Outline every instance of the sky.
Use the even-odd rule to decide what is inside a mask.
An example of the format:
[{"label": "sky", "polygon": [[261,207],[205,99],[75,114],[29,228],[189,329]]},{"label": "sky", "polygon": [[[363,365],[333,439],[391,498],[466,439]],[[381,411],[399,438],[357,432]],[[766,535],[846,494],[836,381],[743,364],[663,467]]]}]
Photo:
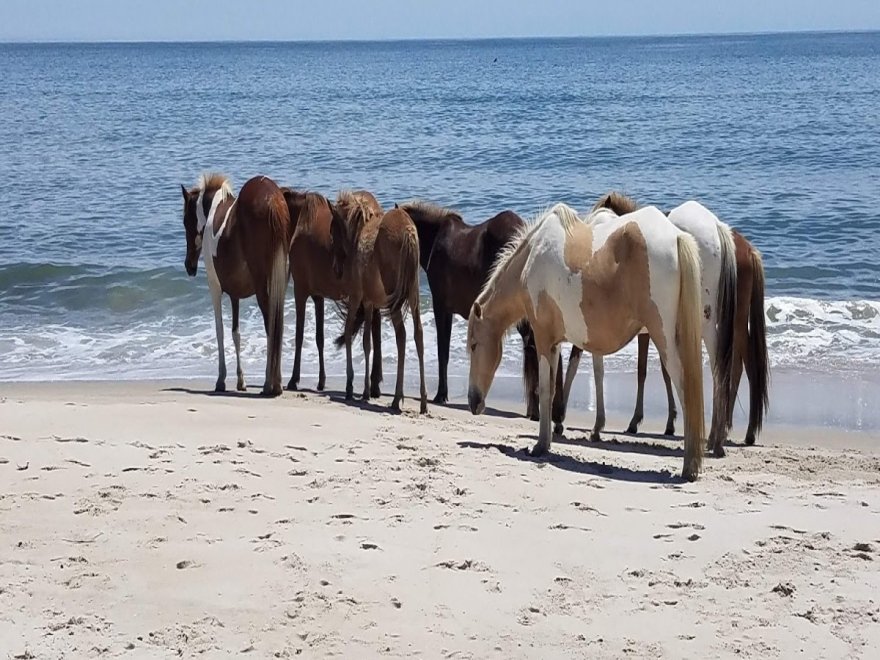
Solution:
[{"label": "sky", "polygon": [[164,41],[385,39],[643,35],[830,30],[880,30],[880,0],[379,0],[0,0],[0,41]]}]

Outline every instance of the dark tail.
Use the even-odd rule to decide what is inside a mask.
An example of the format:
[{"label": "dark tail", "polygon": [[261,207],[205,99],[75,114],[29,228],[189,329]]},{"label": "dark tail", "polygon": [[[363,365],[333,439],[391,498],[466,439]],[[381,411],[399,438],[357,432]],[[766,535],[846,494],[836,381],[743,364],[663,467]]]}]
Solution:
[{"label": "dark tail", "polygon": [[394,290],[389,298],[386,314],[390,315],[398,313],[403,313],[413,300],[419,301],[419,269],[420,265],[419,242],[415,226],[411,225],[407,229],[401,248],[397,279]]},{"label": "dark tail", "polygon": [[717,339],[715,361],[715,380],[722,384],[724,394],[722,404],[725,410],[717,411],[723,421],[729,418],[735,396],[731,391],[734,348],[734,329],[736,312],[737,275],[736,250],[730,228],[719,223],[717,229],[721,247],[721,271],[718,287],[716,303]]},{"label": "dark tail", "polygon": [[[352,338],[356,337],[363,325],[365,318],[364,307],[362,305],[358,307],[356,312],[352,334]],[[343,327],[346,325],[348,311],[344,304],[338,303],[337,306],[342,322]],[[334,345],[338,348],[345,346],[345,335],[343,333],[334,340]]]},{"label": "dark tail", "polygon": [[538,414],[537,407],[538,363],[537,354],[533,332],[528,321],[524,319],[517,325],[517,329],[523,340],[523,368],[522,375],[524,390],[524,395],[527,406],[527,417],[536,418]]},{"label": "dark tail", "polygon": [[752,266],[754,274],[749,321],[748,345],[749,357],[747,362],[750,385],[750,416],[749,427],[759,433],[762,427],[765,413],[769,408],[769,363],[767,349],[765,313],[764,303],[765,295],[765,275],[762,259],[759,251],[752,247],[751,254]]}]

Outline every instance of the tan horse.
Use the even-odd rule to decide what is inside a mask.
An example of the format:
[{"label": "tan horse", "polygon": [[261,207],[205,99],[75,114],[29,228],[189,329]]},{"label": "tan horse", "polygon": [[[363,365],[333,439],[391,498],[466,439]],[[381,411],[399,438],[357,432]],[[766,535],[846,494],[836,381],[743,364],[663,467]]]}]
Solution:
[{"label": "tan horse", "polygon": [[[295,359],[291,378],[287,386],[287,390],[296,390],[300,379],[301,361],[307,300],[311,297],[315,308],[316,326],[316,342],[319,358],[319,375],[317,389],[323,391],[326,381],[324,358],[324,309],[325,297],[338,302],[344,299],[347,293],[343,280],[337,277],[333,269],[331,227],[332,213],[329,201],[320,194],[313,192],[300,192],[287,187],[282,189],[289,211],[292,229],[292,236],[290,248],[290,272],[293,282],[296,311]],[[372,396],[379,396],[379,385],[382,379],[382,367],[380,313],[376,310],[371,324],[375,346],[372,375]]]},{"label": "tan horse", "polygon": [[267,362],[263,394],[276,396],[282,393],[280,361],[284,324],[283,320],[284,304],[288,275],[287,261],[289,228],[289,213],[281,189],[268,177],[255,177],[245,183],[236,200],[228,178],[219,174],[202,175],[192,190],[181,185],[184,201],[183,221],[187,244],[185,267],[190,276],[196,275],[199,256],[203,253],[214,310],[219,360],[215,391],[225,391],[226,368],[223,338],[222,307],[222,294],[227,293],[232,303],[232,331],[237,363],[237,390],[246,388],[240,360],[239,300],[256,294],[267,336]]},{"label": "tan horse", "polygon": [[701,345],[701,286],[698,248],[693,237],[677,229],[659,210],[650,206],[620,217],[605,208],[592,213],[587,222],[581,221],[573,209],[558,203],[532,225],[504,251],[469,316],[468,343],[471,356],[468,399],[471,412],[480,414],[502,355],[502,339],[507,329],[524,317],[532,324],[539,360],[540,424],[539,439],[532,453],[539,455],[551,449],[551,409],[561,342],[566,341],[598,355],[612,354],[626,345],[645,327],[657,346],[684,403],[685,445],[682,477],[691,480],[697,479],[702,465],[704,432]]},{"label": "tan horse", "polygon": [[[407,309],[411,312],[420,373],[420,412],[427,413],[427,393],[425,383],[423,337],[420,315],[419,274],[419,245],[416,227],[406,212],[396,207],[383,215],[381,207],[371,194],[364,192],[342,192],[333,206],[332,232],[335,271],[344,281],[347,294],[347,307],[344,333],[337,341],[337,345],[345,344],[347,364],[346,399],[353,398],[353,374],[351,342],[364,318],[370,319],[375,310],[385,310],[390,317],[395,331],[398,357],[396,387],[391,409],[399,410],[403,394],[403,386],[406,333],[403,316]],[[369,365],[372,333],[364,331],[363,346],[365,358],[364,401],[371,397]]]}]

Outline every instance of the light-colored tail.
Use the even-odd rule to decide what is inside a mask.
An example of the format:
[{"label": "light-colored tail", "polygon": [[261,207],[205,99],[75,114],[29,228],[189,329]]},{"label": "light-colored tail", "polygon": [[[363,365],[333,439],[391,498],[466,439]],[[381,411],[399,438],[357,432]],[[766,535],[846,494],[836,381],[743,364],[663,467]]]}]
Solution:
[{"label": "light-colored tail", "polygon": [[730,416],[735,395],[731,395],[734,346],[734,329],[736,313],[737,275],[736,251],[730,227],[718,222],[717,228],[721,249],[721,270],[718,286],[716,305],[717,335],[715,362],[715,380],[722,385],[722,402],[723,410],[717,412],[722,420],[727,420]]},{"label": "light-colored tail", "polygon": [[419,297],[419,273],[420,261],[418,234],[414,225],[407,227],[401,248],[397,279],[394,290],[389,298],[387,311],[389,315],[402,312],[411,305],[413,300],[418,301]]},{"label": "light-colored tail", "polygon": [[676,328],[676,343],[682,366],[685,452],[682,477],[689,480],[695,480],[701,472],[705,432],[704,425],[704,415],[701,332],[702,323],[701,306],[701,270],[698,249],[693,237],[682,232],[677,238],[677,246],[679,265],[680,287]]},{"label": "light-colored tail", "polygon": [[764,305],[765,291],[765,276],[761,253],[752,246],[750,258],[752,262],[753,283],[749,318],[748,349],[749,354],[747,363],[750,386],[750,418],[749,427],[757,435],[761,430],[765,413],[769,408],[769,362],[767,350],[765,313]]}]

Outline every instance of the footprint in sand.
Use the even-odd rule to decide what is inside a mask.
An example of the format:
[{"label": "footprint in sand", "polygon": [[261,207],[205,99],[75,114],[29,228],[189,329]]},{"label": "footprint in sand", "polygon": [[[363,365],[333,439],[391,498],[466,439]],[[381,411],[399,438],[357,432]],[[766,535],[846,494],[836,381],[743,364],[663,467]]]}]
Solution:
[{"label": "footprint in sand", "polygon": [[182,570],[194,568],[197,568],[201,566],[200,564],[194,561],[190,560],[183,560],[176,563],[176,567],[178,570]]}]

